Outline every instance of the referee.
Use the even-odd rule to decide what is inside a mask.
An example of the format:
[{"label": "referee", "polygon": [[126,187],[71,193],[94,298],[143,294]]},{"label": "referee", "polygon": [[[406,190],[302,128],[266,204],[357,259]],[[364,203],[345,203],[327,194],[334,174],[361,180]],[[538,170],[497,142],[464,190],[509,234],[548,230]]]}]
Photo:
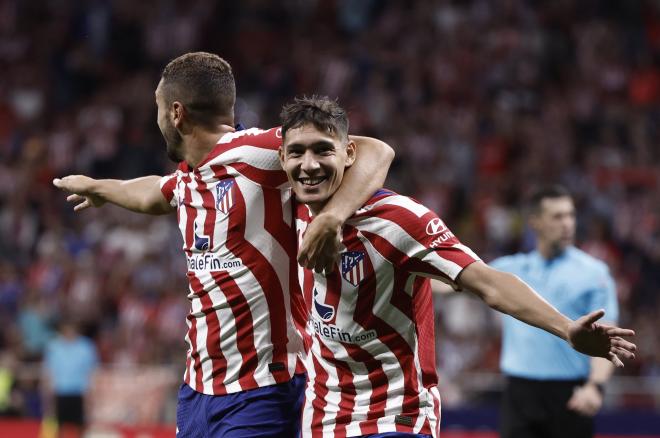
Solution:
[{"label": "referee", "polygon": [[[601,358],[591,358],[575,351],[566,343],[546,332],[504,315],[501,368],[506,377],[506,385],[503,398],[500,430],[502,438],[565,437],[593,437],[593,417],[601,407],[603,399],[603,387],[613,371],[613,363]],[[497,269],[515,274],[527,283],[562,313],[573,319],[597,309],[605,309],[604,321],[614,323],[618,318],[618,308],[614,283],[605,264],[573,246],[576,224],[574,204],[569,192],[561,186],[549,186],[536,191],[531,197],[529,222],[537,237],[535,250],[526,254],[517,254],[496,259],[490,264]]]}]

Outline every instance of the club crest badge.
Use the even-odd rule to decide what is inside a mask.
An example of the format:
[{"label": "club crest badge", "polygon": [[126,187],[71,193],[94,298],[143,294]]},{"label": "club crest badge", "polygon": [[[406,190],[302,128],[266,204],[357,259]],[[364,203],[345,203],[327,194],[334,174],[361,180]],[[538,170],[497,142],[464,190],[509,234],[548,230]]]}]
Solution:
[{"label": "club crest badge", "polygon": [[364,262],[365,256],[364,252],[353,251],[349,252],[345,252],[341,254],[341,272],[344,279],[354,286],[358,286],[365,276],[365,271]]},{"label": "club crest badge", "polygon": [[217,183],[215,187],[216,201],[216,209],[224,214],[227,214],[233,205],[233,188],[235,181],[233,180],[222,180]]}]

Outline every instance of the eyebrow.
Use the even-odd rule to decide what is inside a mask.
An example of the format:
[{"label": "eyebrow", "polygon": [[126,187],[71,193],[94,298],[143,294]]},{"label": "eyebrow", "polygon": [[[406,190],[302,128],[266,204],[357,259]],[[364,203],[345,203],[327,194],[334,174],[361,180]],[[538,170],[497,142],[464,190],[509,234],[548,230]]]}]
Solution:
[{"label": "eyebrow", "polygon": [[300,148],[323,148],[323,147],[335,149],[335,147],[333,143],[329,141],[325,140],[320,140],[308,145],[300,143],[292,143],[285,146],[285,150]]}]

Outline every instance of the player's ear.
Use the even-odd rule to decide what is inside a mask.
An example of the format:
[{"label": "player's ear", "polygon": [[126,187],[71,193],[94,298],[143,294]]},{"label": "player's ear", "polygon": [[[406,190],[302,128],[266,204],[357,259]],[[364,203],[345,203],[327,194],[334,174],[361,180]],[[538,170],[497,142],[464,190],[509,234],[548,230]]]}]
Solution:
[{"label": "player's ear", "polygon": [[281,145],[278,149],[278,155],[281,166],[284,168],[285,159],[283,147]]},{"label": "player's ear", "polygon": [[345,167],[349,167],[355,162],[356,154],[357,154],[356,147],[357,147],[354,141],[350,140],[349,140],[347,145],[346,146],[346,151],[347,159],[346,157]]},{"label": "player's ear", "polygon": [[185,108],[182,103],[178,101],[174,101],[170,108],[170,112],[172,119],[172,123],[177,129],[181,129],[185,115]]}]

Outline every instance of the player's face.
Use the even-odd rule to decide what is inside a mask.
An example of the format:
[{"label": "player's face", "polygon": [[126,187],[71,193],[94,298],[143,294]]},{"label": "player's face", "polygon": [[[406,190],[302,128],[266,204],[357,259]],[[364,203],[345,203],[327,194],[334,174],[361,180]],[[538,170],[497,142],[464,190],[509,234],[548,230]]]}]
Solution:
[{"label": "player's face", "polygon": [[339,139],[335,135],[319,131],[313,124],[307,124],[287,131],[280,152],[280,160],[298,200],[308,205],[318,212],[340,185],[346,168],[354,163],[355,153],[355,144],[347,139]]},{"label": "player's face", "polygon": [[537,234],[537,238],[545,242],[556,251],[560,251],[573,244],[575,235],[576,223],[575,210],[573,202],[570,197],[560,197],[558,198],[546,198],[541,201],[540,211],[532,217],[531,223]]},{"label": "player's face", "polygon": [[167,149],[166,149],[168,157],[173,161],[177,163],[183,161],[182,138],[180,134],[172,122],[170,116],[170,112],[167,104],[163,96],[162,89],[162,80],[161,78],[155,93],[157,108],[158,108],[157,123],[166,142]]}]

